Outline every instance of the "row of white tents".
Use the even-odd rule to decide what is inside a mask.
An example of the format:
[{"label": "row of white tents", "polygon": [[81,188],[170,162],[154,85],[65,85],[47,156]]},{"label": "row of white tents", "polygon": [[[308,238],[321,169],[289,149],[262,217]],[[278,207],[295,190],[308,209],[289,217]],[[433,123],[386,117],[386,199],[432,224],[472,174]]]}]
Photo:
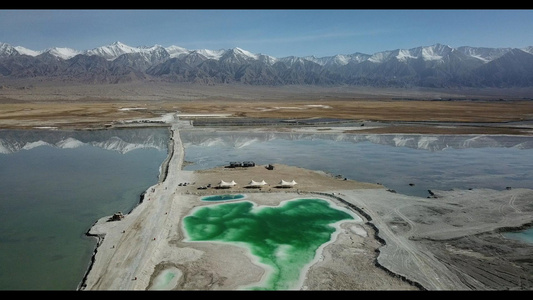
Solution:
[{"label": "row of white tents", "polygon": [[[236,185],[236,182],[232,180],[231,182],[228,182],[221,180],[218,185],[219,188],[230,188]],[[267,183],[263,180],[259,182],[252,180],[248,183],[247,187],[261,187],[265,185],[267,185]],[[280,187],[291,187],[297,184],[294,180],[290,181],[281,180],[278,185]]]}]

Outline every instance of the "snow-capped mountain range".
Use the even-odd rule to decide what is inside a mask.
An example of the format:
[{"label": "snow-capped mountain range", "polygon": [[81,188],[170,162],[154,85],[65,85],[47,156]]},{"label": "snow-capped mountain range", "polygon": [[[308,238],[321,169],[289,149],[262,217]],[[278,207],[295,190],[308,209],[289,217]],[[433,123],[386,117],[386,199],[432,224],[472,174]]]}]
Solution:
[{"label": "snow-capped mountain range", "polygon": [[[171,58],[180,57],[195,52],[208,58],[218,60],[223,54],[230,50],[209,50],[205,49],[195,50],[190,50],[177,46],[163,47],[159,45],[155,45],[150,47],[145,46],[135,47],[129,46],[118,41],[109,45],[103,46],[88,50],[82,51],[70,48],[63,48],[55,47],[37,51],[20,46],[13,47],[5,43],[0,43],[0,57],[13,55],[15,51],[22,55],[35,56],[47,54],[66,60],[80,54],[90,56],[94,55],[102,57],[110,61],[112,61],[124,54],[129,54],[138,53],[151,60],[155,56],[161,56]],[[239,52],[243,55],[252,59],[257,59],[258,56],[239,48],[234,48],[235,51]]]},{"label": "snow-capped mountain range", "polygon": [[240,48],[213,50],[191,50],[176,46],[163,47],[159,45],[135,47],[116,42],[112,44],[82,51],[69,48],[53,48],[37,51],[0,42],[0,77],[20,78],[37,77],[49,77],[90,82],[105,82],[112,83],[124,81],[154,79],[178,82],[190,82],[206,84],[237,83],[257,85],[276,85],[299,84],[334,85],[409,86],[446,87],[466,86],[473,87],[516,87],[533,86],[533,46],[520,49],[514,48],[487,48],[466,46],[455,48],[440,44],[409,49],[397,49],[370,54],[358,53],[319,57],[299,57],[293,56],[278,58],[263,54],[255,54]]},{"label": "snow-capped mountain range", "polygon": [[[342,54],[317,58],[313,56],[299,57],[292,56],[280,58],[259,54],[254,54],[240,48],[212,50],[205,49],[191,50],[177,46],[164,47],[159,45],[134,47],[126,45],[118,41],[112,44],[82,51],[70,48],[63,48],[55,47],[37,51],[18,46],[13,47],[5,43],[0,43],[0,57],[12,55],[15,51],[20,55],[36,56],[47,53],[59,58],[66,60],[78,55],[96,55],[112,61],[124,54],[138,53],[152,61],[154,56],[173,58],[177,58],[197,53],[208,59],[219,60],[225,53],[231,53],[236,57],[240,57],[246,60],[261,60],[273,64],[278,61],[285,61],[294,62],[300,59],[312,61],[321,65],[345,65],[351,62],[359,63],[367,60],[376,63],[382,63],[393,58],[403,61],[410,59],[421,59],[425,61],[432,61],[441,60],[453,50],[485,62],[489,62],[501,56],[513,48],[480,48],[464,46],[455,49],[445,45],[439,44],[428,46],[423,46],[410,49],[401,49],[379,52],[372,55],[360,53],[348,54]],[[519,50],[533,54],[533,45]]]}]

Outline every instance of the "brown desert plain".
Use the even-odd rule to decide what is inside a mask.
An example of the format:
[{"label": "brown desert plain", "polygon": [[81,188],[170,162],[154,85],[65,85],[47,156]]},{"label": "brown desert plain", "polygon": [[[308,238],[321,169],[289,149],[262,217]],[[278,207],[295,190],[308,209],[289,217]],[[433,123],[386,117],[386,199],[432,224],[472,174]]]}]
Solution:
[{"label": "brown desert plain", "polygon": [[[137,82],[105,85],[58,82],[5,82],[0,89],[0,128],[18,129],[49,128],[92,130],[114,127],[165,126],[171,130],[169,157],[164,164],[165,176],[147,191],[143,201],[131,212],[118,221],[110,221],[110,215],[96,221],[88,233],[99,240],[92,262],[79,290],[238,290],[262,282],[269,274],[244,247],[227,243],[187,242],[181,221],[196,208],[211,204],[199,200],[202,196],[222,194],[229,191],[212,188],[199,190],[197,186],[217,183],[219,179],[230,172],[235,181],[243,182],[252,177],[275,183],[281,177],[296,180],[300,184],[287,190],[271,186],[250,190],[241,185],[231,188],[231,193],[246,193],[246,200],[258,205],[275,206],[286,200],[305,197],[320,198],[359,217],[339,224],[330,242],[318,249],[314,260],[301,271],[301,278],[290,290],[529,290],[533,288],[533,246],[505,238],[502,232],[527,228],[533,223],[533,190],[520,188],[501,191],[482,189],[443,191],[433,191],[434,197],[422,198],[394,193],[379,184],[342,180],[322,172],[303,169],[297,166],[275,165],[273,171],[261,166],[238,169],[219,168],[197,171],[183,171],[184,150],[179,134],[180,130],[204,130],[190,125],[192,121],[207,117],[228,120],[307,120],[321,118],[350,121],[376,125],[341,129],[344,134],[371,134],[394,133],[417,134],[468,134],[531,135],[533,131],[533,104],[530,90],[460,90],[293,86],[275,87],[258,87],[234,85],[204,86],[155,82]],[[230,130],[302,130],[296,126],[233,126]],[[195,182],[195,185],[183,186],[182,182]],[[320,125],[321,132],[327,131],[327,125]],[[319,130],[311,125],[306,131]]]}]

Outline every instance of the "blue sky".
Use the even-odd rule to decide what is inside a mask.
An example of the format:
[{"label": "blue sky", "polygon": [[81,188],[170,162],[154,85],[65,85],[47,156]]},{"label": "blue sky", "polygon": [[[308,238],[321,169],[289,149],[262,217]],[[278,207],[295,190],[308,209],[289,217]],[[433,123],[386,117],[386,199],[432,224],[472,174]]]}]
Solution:
[{"label": "blue sky", "polygon": [[266,54],[276,57],[313,55],[319,57],[359,52],[368,54],[401,48],[406,49],[440,43],[455,47],[463,46],[486,47],[507,47],[520,48],[533,45],[533,10],[396,10],[240,10],[94,10],[0,10],[0,41],[15,46],[21,46],[34,50],[41,50],[52,47],[67,47],[79,50],[87,50],[119,41],[131,46],[175,45],[189,49],[227,49],[237,47],[256,53]]}]

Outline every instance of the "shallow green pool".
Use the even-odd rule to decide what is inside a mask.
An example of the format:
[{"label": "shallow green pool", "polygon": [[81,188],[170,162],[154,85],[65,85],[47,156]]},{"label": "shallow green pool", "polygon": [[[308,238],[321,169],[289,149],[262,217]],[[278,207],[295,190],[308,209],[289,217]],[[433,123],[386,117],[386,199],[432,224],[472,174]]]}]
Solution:
[{"label": "shallow green pool", "polygon": [[302,269],[314,259],[317,250],[322,245],[330,241],[332,235],[336,230],[334,224],[343,220],[354,220],[354,216],[346,211],[334,208],[328,201],[321,199],[297,199],[283,202],[278,207],[258,206],[249,201],[241,202],[216,204],[199,208],[190,215],[184,218],[184,225],[189,241],[216,241],[247,244],[252,254],[258,258],[260,263],[267,265],[271,269],[268,277],[261,286],[253,286],[252,289],[284,290],[293,288],[298,284]]},{"label": "shallow green pool", "polygon": [[239,194],[225,194],[223,195],[216,195],[203,197],[201,200],[206,201],[219,201],[232,200],[236,200],[245,198],[245,195]]}]

